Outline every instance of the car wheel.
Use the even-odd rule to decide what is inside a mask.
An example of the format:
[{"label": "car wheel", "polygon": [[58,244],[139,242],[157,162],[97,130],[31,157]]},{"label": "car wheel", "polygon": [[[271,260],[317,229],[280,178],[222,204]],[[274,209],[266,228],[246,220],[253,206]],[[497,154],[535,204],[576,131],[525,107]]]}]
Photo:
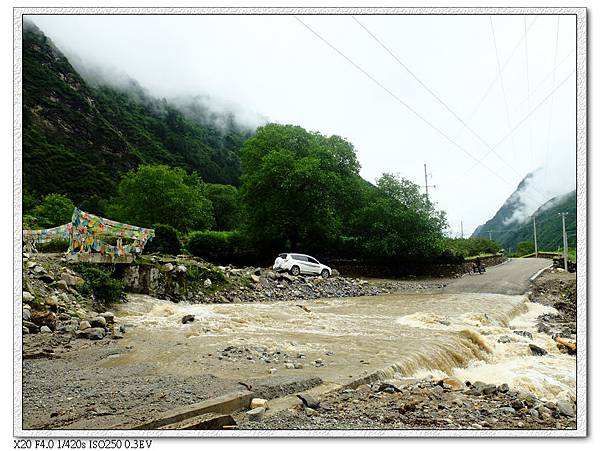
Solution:
[{"label": "car wheel", "polygon": [[300,273],[300,268],[297,266],[293,266],[291,269],[290,273],[294,276],[298,276]]},{"label": "car wheel", "polygon": [[321,273],[321,276],[324,278],[322,279],[327,279],[330,275],[329,271],[327,269],[323,269]]}]

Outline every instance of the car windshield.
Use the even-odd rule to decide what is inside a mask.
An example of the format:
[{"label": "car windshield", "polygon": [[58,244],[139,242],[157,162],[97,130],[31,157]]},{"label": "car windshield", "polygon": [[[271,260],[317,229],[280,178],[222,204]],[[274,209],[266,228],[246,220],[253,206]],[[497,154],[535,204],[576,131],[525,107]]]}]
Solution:
[{"label": "car windshield", "polygon": [[287,258],[287,254],[286,253],[282,253],[277,256],[283,259],[286,259]]}]

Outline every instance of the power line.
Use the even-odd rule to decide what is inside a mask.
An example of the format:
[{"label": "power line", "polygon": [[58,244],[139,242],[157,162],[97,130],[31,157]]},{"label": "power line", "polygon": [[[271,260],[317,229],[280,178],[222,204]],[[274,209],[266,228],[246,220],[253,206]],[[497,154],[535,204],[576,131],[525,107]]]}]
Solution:
[{"label": "power line", "polygon": [[[354,16],[352,16],[355,22],[359,24],[369,36],[373,39],[399,64],[433,97],[451,114],[474,136],[489,149],[516,174],[520,174],[517,170],[492,149],[489,143],[485,140],[474,130],[452,109],[431,89],[405,64],[379,39],[362,23]],[[509,130],[510,128],[510,120],[509,122]],[[523,35],[526,36],[527,32]]]},{"label": "power line", "polygon": [[[495,52],[499,78],[505,107],[506,118],[509,131],[512,127],[509,114],[509,110],[508,105],[504,83],[504,81],[501,70],[500,62],[497,45],[493,23],[492,17],[490,14],[489,18],[492,35]],[[515,137],[511,138],[512,142],[513,158],[514,158],[515,147],[514,142],[514,138]]]},{"label": "power line", "polygon": [[[415,110],[386,87],[367,72],[360,66],[335,47],[298,17],[296,16],[292,16],[318,38],[342,57],[373,82],[425,123],[457,148],[470,157],[475,160],[478,161],[476,157],[453,140],[449,136],[434,125]],[[480,162],[486,169],[504,182],[510,185],[508,181],[486,165]]]}]

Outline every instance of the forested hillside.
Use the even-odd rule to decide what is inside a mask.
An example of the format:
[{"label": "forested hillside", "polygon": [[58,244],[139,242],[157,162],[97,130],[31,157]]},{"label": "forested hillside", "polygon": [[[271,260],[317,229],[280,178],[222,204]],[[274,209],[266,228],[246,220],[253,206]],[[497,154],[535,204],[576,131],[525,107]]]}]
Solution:
[{"label": "forested hillside", "polygon": [[231,116],[203,120],[200,114],[185,114],[165,100],[152,99],[133,81],[129,87],[92,86],[81,77],[67,59],[35,25],[26,22],[23,34],[23,181],[25,192],[37,196],[52,193],[65,194],[78,204],[95,196],[106,199],[115,194],[117,183],[125,172],[142,164],[165,164],[197,172],[205,182],[239,185],[240,173],[240,151],[244,142],[253,132],[237,125]]}]

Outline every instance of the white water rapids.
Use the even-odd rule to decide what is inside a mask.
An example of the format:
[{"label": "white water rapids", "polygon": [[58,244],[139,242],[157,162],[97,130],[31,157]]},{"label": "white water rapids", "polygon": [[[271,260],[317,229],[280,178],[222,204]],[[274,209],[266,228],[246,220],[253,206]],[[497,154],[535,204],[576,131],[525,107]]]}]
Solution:
[{"label": "white water rapids", "polygon": [[[206,373],[237,380],[256,377],[269,377],[269,370],[274,367],[279,375],[314,374],[333,384],[343,384],[379,370],[415,377],[453,375],[462,380],[507,383],[513,388],[528,391],[550,401],[575,395],[575,358],[561,353],[548,335],[537,333],[536,318],[542,314],[555,312],[552,308],[529,302],[523,297],[487,294],[396,294],[384,296],[288,302],[240,304],[177,304],[141,295],[133,295],[116,312],[120,323],[133,325],[121,343],[130,350],[103,363],[108,366],[149,363],[152,372],[190,375]],[[264,362],[243,357],[233,360],[217,358],[227,346],[260,347],[270,353],[279,351],[304,364],[302,369],[287,369],[282,362]],[[545,356],[533,356],[529,348],[531,342],[549,351]],[[183,325],[180,320],[187,314],[195,315],[195,322]],[[534,340],[515,334],[514,330],[531,332]],[[324,366],[315,368],[310,362],[322,358]],[[497,342],[503,334],[511,338],[509,343]]]}]

